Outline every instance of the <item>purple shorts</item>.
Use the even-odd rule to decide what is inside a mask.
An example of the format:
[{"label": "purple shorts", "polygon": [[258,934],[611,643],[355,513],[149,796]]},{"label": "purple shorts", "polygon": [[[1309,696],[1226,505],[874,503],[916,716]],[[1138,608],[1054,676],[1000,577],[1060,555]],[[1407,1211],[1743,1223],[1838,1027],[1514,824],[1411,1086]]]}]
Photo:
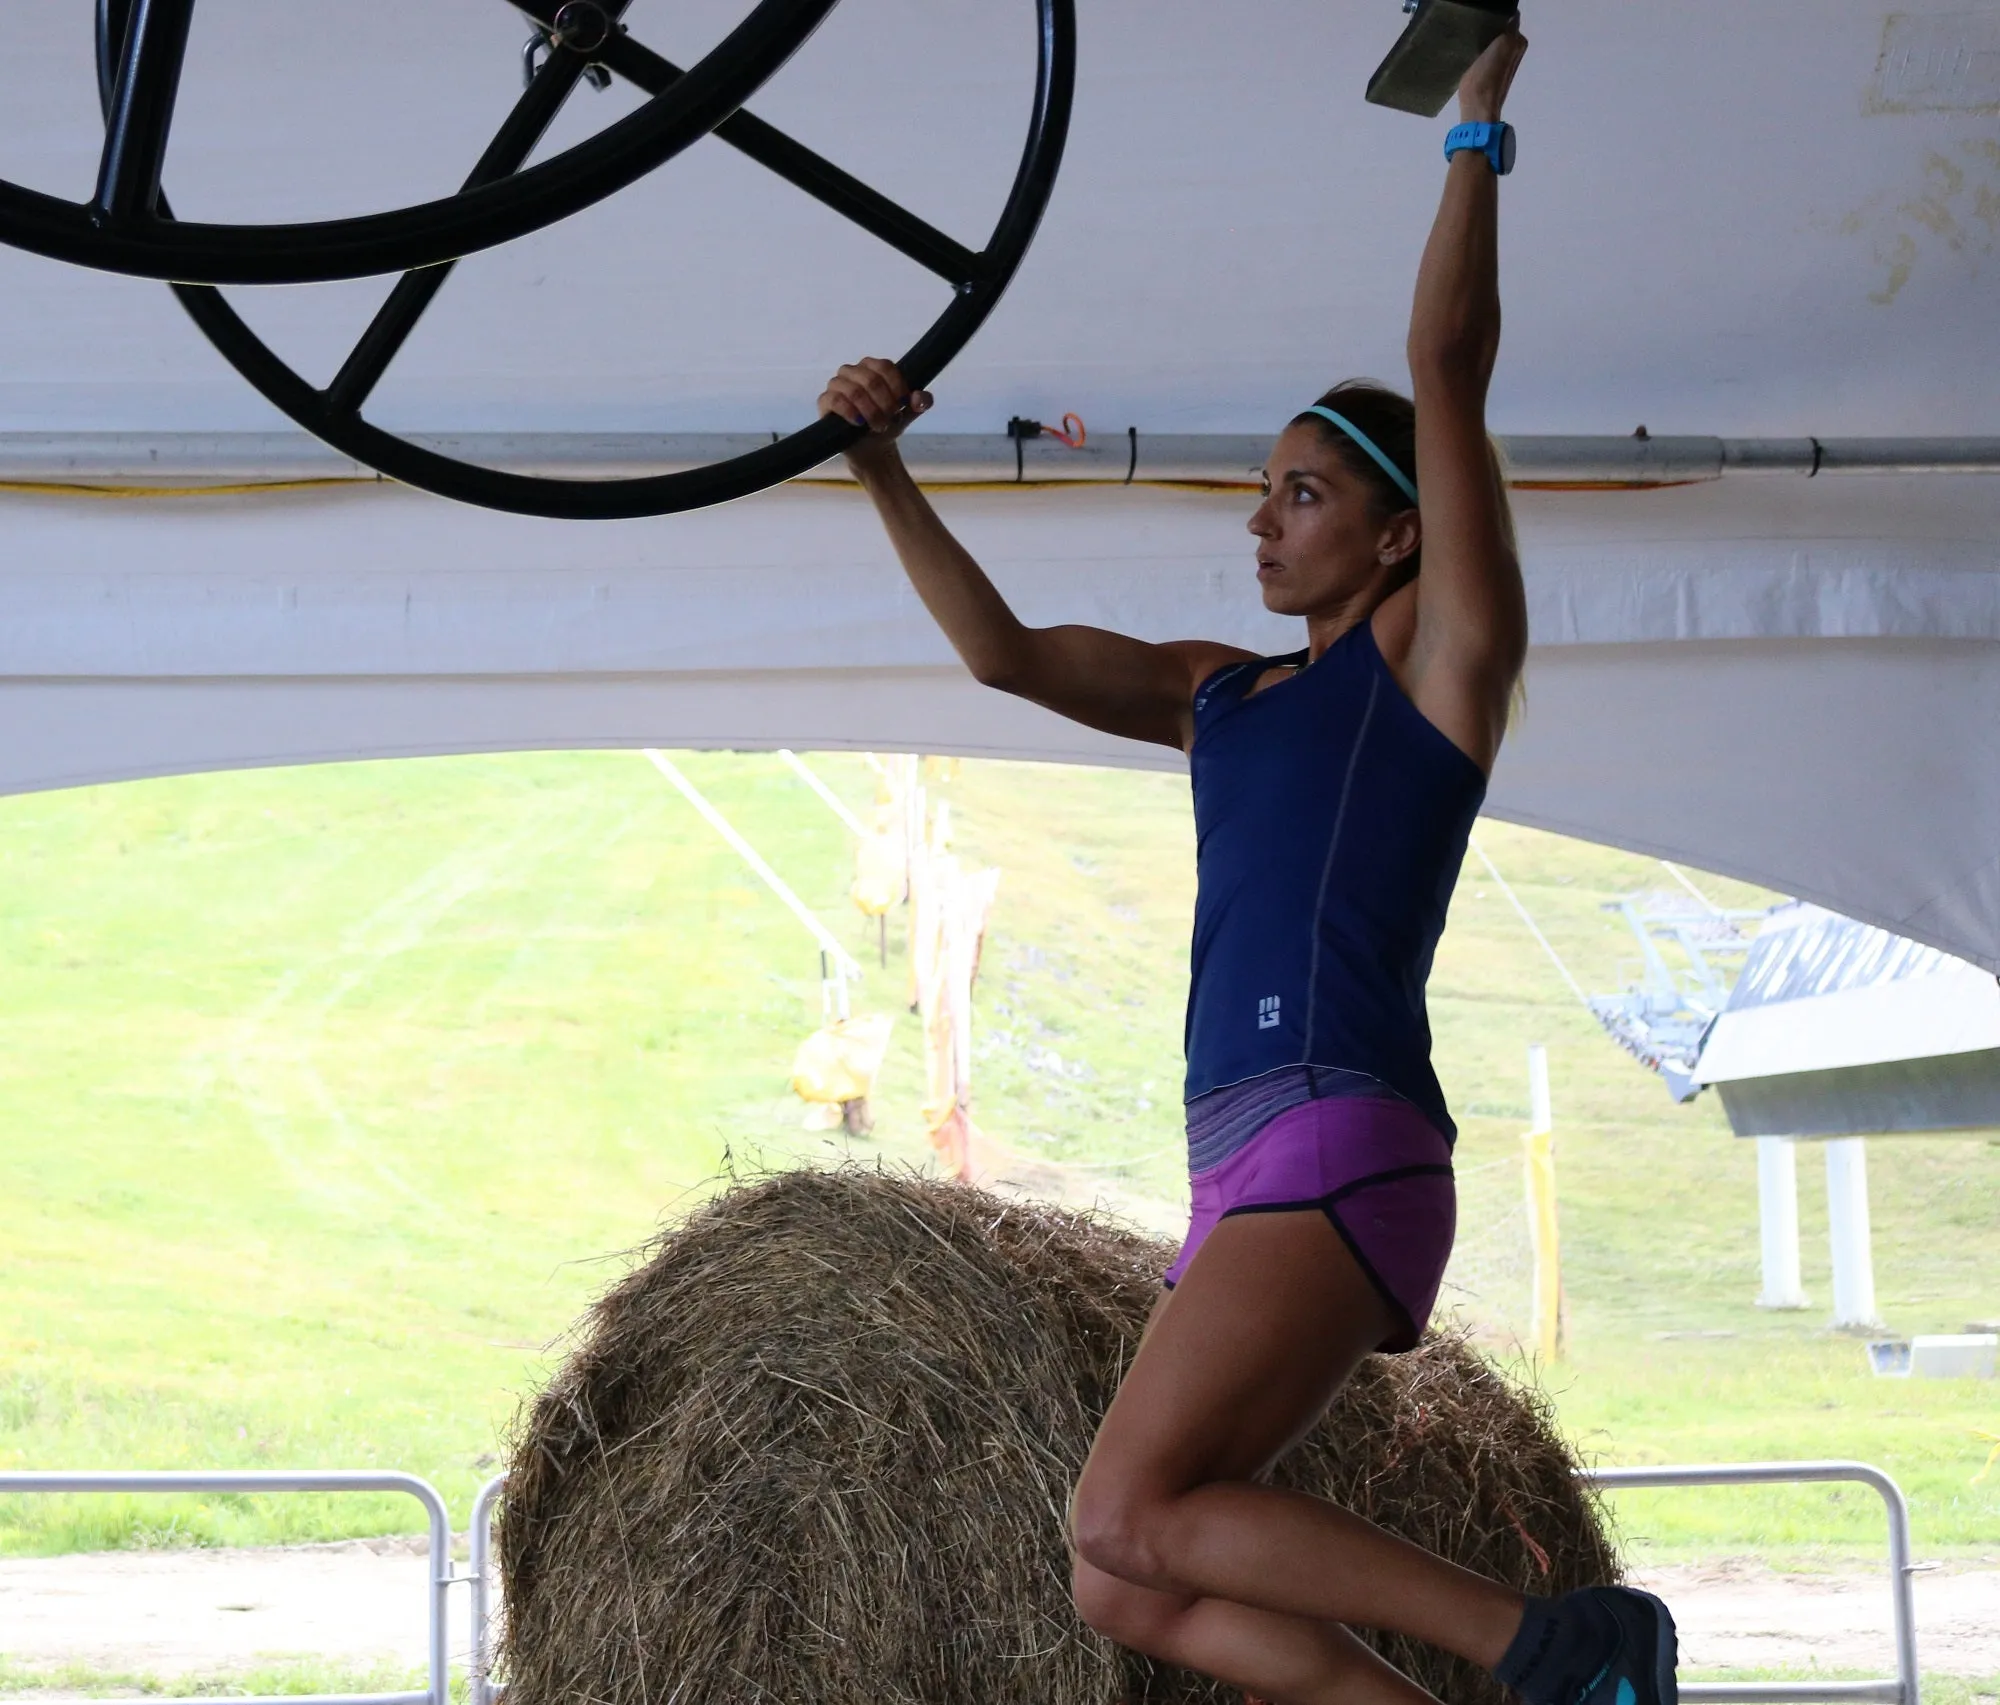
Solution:
[{"label": "purple shorts", "polygon": [[[1379,1348],[1402,1352],[1415,1347],[1434,1307],[1455,1234],[1456,1209],[1450,1145],[1415,1105],[1363,1079],[1356,1089],[1290,1105],[1257,1126],[1247,1140],[1227,1143],[1226,1157],[1192,1172],[1192,1216],[1185,1245],[1163,1279],[1169,1289],[1180,1280],[1201,1244],[1222,1219],[1244,1213],[1315,1209],[1323,1211],[1370,1280],[1401,1317],[1397,1330]],[[1191,1152],[1198,1164],[1204,1157],[1198,1119],[1191,1105]]]}]

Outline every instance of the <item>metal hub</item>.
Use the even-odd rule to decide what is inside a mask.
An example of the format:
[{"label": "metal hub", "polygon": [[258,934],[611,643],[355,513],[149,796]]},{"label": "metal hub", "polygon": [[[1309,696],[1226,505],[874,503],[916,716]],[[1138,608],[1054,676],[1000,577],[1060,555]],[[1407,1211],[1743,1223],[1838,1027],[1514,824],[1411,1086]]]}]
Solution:
[{"label": "metal hub", "polygon": [[568,0],[556,13],[550,27],[549,38],[552,46],[583,54],[593,54],[603,47],[613,28],[612,20],[595,0]]}]

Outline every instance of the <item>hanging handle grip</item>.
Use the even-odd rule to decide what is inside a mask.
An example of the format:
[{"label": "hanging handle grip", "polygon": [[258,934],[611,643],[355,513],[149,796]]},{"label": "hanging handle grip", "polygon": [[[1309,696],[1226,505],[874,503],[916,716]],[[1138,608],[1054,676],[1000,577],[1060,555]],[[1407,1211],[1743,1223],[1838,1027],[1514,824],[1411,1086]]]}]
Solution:
[{"label": "hanging handle grip", "polygon": [[1455,93],[1466,72],[1491,43],[1507,31],[1519,14],[1514,0],[1417,0],[1413,18],[1369,83],[1365,96],[1369,102],[1426,117],[1436,117]]}]

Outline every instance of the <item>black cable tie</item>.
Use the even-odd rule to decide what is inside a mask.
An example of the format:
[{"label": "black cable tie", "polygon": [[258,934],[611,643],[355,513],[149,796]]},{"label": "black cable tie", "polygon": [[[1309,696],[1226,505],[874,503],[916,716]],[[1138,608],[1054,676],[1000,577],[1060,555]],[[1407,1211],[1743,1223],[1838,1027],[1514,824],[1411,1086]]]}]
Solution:
[{"label": "black cable tie", "polygon": [[1130,450],[1127,472],[1123,483],[1128,486],[1134,483],[1138,456],[1138,435],[1136,426],[1132,426],[1127,428]]},{"label": "black cable tie", "polygon": [[1812,437],[1810,441],[1812,445],[1813,453],[1812,463],[1808,477],[1815,478],[1821,471],[1824,460],[1824,447],[1821,441],[1816,437]]},{"label": "black cable tie", "polygon": [[1014,443],[1016,454],[1016,483],[1024,483],[1024,446],[1027,441],[1040,438],[1044,430],[1042,424],[1038,421],[1014,415],[1007,423],[1007,433]]}]

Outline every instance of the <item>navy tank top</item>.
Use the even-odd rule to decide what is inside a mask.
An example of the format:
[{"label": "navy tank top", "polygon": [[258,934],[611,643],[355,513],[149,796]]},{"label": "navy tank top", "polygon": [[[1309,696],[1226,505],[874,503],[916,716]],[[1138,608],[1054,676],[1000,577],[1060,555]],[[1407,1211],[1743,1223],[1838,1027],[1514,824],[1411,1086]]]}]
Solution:
[{"label": "navy tank top", "polygon": [[[1299,1066],[1370,1077],[1418,1106],[1450,1140],[1456,1134],[1432,1065],[1425,987],[1467,842],[1487,787],[1481,768],[1418,710],[1396,682],[1364,619],[1307,667],[1309,653],[1229,665],[1204,680],[1195,694],[1191,760],[1198,880],[1186,1031],[1186,1099]],[[1295,675],[1251,696],[1256,680],[1274,665],[1302,665]]]}]

